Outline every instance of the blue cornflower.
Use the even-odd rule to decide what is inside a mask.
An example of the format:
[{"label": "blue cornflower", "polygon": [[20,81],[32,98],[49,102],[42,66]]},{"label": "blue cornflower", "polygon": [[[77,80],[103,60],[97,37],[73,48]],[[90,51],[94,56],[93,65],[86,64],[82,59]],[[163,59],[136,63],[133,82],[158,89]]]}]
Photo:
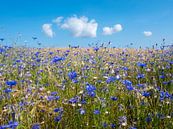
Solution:
[{"label": "blue cornflower", "polygon": [[108,83],[108,84],[115,81],[116,79],[116,77],[111,76],[107,78],[106,83]]},{"label": "blue cornflower", "polygon": [[52,62],[55,63],[60,62],[58,61],[63,61],[65,59],[63,57],[59,57],[55,56],[54,58],[53,56]]},{"label": "blue cornflower", "polygon": [[40,125],[37,123],[35,124],[33,124],[31,128],[32,129],[40,129]]},{"label": "blue cornflower", "polygon": [[0,49],[0,54],[5,53],[5,49],[1,48]]},{"label": "blue cornflower", "polygon": [[81,115],[85,114],[87,112],[82,108],[79,110]]},{"label": "blue cornflower", "polygon": [[140,88],[143,88],[144,86],[144,84],[138,84],[136,85]]},{"label": "blue cornflower", "polygon": [[132,90],[134,89],[132,85],[126,85],[126,88],[131,91]]},{"label": "blue cornflower", "polygon": [[143,96],[148,97],[151,95],[150,92],[148,92],[144,91],[142,94]]},{"label": "blue cornflower", "polygon": [[152,119],[149,115],[146,119],[146,122],[149,123],[153,120]]},{"label": "blue cornflower", "polygon": [[103,124],[104,129],[105,128],[109,125],[105,122]]},{"label": "blue cornflower", "polygon": [[18,126],[18,122],[14,121],[8,121],[10,122],[6,125],[4,125],[0,126],[0,129],[2,128],[3,129],[10,128],[14,129]]},{"label": "blue cornflower", "polygon": [[170,98],[172,96],[167,92],[165,92],[165,96],[166,98]]},{"label": "blue cornflower", "polygon": [[77,77],[77,73],[74,71],[68,73],[68,77],[72,80],[76,78]]},{"label": "blue cornflower", "polygon": [[137,77],[137,79],[140,79],[145,78],[145,74],[138,74]]},{"label": "blue cornflower", "polygon": [[119,99],[117,97],[111,96],[111,98],[110,96],[111,100],[115,101]]},{"label": "blue cornflower", "polygon": [[74,79],[71,81],[74,83],[78,83],[78,80]]},{"label": "blue cornflower", "polygon": [[85,89],[86,89],[87,92],[89,96],[94,97],[96,96],[95,89],[96,91],[96,87],[92,85],[88,84],[87,84]]},{"label": "blue cornflower", "polygon": [[126,87],[127,89],[131,91],[132,90],[134,89],[132,85],[132,82],[128,80],[124,80],[123,83]]},{"label": "blue cornflower", "polygon": [[60,96],[54,96],[56,97],[53,99],[58,100],[60,99]]},{"label": "blue cornflower", "polygon": [[144,63],[138,62],[137,65],[138,66],[144,68],[142,67],[146,67],[146,63]]},{"label": "blue cornflower", "polygon": [[63,108],[61,107],[60,108],[56,108],[55,107],[54,112],[63,112]]},{"label": "blue cornflower", "polygon": [[55,91],[51,92],[52,97],[53,96],[58,94],[56,93],[58,92]]},{"label": "blue cornflower", "polygon": [[77,98],[71,98],[69,101],[69,103],[73,104],[78,102]]},{"label": "blue cornflower", "polygon": [[132,85],[132,82],[128,80],[123,80],[123,84],[126,85]]},{"label": "blue cornflower", "polygon": [[53,96],[51,95],[47,97],[48,102],[49,101],[58,100],[60,99],[60,96]]},{"label": "blue cornflower", "polygon": [[59,112],[61,110],[59,108],[55,108],[54,111],[55,112]]},{"label": "blue cornflower", "polygon": [[55,122],[59,122],[62,118],[62,114],[58,115],[58,116],[54,118]]},{"label": "blue cornflower", "polygon": [[54,54],[52,53],[54,52],[49,52],[50,55]]},{"label": "blue cornflower", "polygon": [[166,77],[164,75],[160,75],[159,77],[160,79],[164,79]]},{"label": "blue cornflower", "polygon": [[161,102],[163,99],[164,101],[165,95],[164,91],[160,91],[160,98]]},{"label": "blue cornflower", "polygon": [[54,100],[55,97],[53,96],[49,96],[48,95],[47,100],[50,101]]},{"label": "blue cornflower", "polygon": [[98,110],[94,110],[94,114],[98,115],[99,113],[100,115],[100,111]]},{"label": "blue cornflower", "polygon": [[19,63],[23,60],[17,59],[16,62]]},{"label": "blue cornflower", "polygon": [[70,51],[71,50],[67,50],[65,51],[69,53]]},{"label": "blue cornflower", "polygon": [[88,84],[86,86],[86,90],[87,92],[91,92],[96,90],[96,87],[92,85]]},{"label": "blue cornflower", "polygon": [[82,99],[81,102],[81,104],[86,104],[87,103],[85,99]]},{"label": "blue cornflower", "polygon": [[36,61],[39,62],[42,60],[39,58],[37,58]]},{"label": "blue cornflower", "polygon": [[112,123],[111,122],[110,127],[113,128],[111,129],[116,128],[116,124]]},{"label": "blue cornflower", "polygon": [[40,52],[36,52],[35,55],[37,58],[39,56]]},{"label": "blue cornflower", "polygon": [[7,88],[3,91],[6,93],[9,93],[13,91],[11,90],[13,89]]},{"label": "blue cornflower", "polygon": [[96,50],[96,53],[99,49],[99,47],[94,47],[95,48],[93,48],[95,52]]},{"label": "blue cornflower", "polygon": [[96,95],[95,91],[90,91],[92,92],[88,92],[88,95],[92,97],[95,97]]},{"label": "blue cornflower", "polygon": [[121,68],[126,71],[128,70],[128,67],[123,66],[125,67]]},{"label": "blue cornflower", "polygon": [[12,81],[6,81],[6,84],[11,87],[16,85],[18,83],[14,80],[10,80]]}]

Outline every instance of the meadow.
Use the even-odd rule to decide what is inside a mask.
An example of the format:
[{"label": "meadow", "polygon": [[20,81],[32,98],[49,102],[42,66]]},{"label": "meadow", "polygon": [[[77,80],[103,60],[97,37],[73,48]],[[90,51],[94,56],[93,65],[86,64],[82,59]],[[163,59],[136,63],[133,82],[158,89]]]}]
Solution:
[{"label": "meadow", "polygon": [[142,49],[123,48],[125,49],[96,46],[89,48],[80,48],[74,47],[61,49],[61,48],[48,49],[40,48],[10,47],[1,45],[0,48],[0,129],[72,129],[90,129],[94,128],[99,129],[105,128],[109,129],[113,128],[132,129],[173,129],[173,51],[172,47],[164,48]]}]

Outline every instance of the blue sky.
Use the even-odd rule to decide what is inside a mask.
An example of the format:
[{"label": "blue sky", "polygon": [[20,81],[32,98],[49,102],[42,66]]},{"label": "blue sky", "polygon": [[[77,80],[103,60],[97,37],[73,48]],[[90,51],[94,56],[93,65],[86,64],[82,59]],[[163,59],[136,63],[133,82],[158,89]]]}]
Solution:
[{"label": "blue sky", "polygon": [[[141,46],[143,47],[150,46],[154,43],[161,43],[163,38],[165,38],[167,43],[169,44],[173,43],[173,0],[60,0],[30,0],[26,1],[22,0],[0,0],[1,4],[0,11],[0,39],[1,37],[5,38],[4,43],[11,44],[16,41],[18,45],[26,44],[25,43],[29,46],[36,46],[37,42],[41,42],[43,47],[65,47],[69,44],[82,46],[86,48],[88,43],[101,43],[111,41],[113,46],[120,47],[124,47],[129,44],[133,42],[135,48]],[[63,17],[58,23],[54,21],[58,17]],[[33,41],[32,36],[38,37],[38,41]]]}]

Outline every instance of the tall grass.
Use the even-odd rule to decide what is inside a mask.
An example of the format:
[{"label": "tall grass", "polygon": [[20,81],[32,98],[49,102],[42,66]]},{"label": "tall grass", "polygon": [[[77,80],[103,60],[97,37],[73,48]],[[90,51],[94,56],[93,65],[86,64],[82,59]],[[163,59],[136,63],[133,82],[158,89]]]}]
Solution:
[{"label": "tall grass", "polygon": [[161,129],[165,128],[169,129],[173,128],[173,52],[171,48],[163,49],[122,49],[98,47],[90,48],[49,49],[14,48],[1,45],[0,50],[0,125],[0,129],[10,128],[25,129],[55,129],[68,128],[66,129],[101,128],[131,128],[135,129],[152,128]]}]

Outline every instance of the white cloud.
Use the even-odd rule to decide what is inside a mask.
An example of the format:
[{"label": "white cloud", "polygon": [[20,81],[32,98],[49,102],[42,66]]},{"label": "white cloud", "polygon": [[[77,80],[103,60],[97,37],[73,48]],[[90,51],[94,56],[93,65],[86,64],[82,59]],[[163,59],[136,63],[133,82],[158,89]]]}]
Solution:
[{"label": "white cloud", "polygon": [[120,24],[116,24],[116,26],[115,24],[113,28],[114,32],[119,32],[123,30],[122,25]]},{"label": "white cloud", "polygon": [[61,24],[61,28],[64,29],[68,30],[72,33],[74,37],[96,37],[97,33],[96,35],[97,31],[98,23],[93,19],[89,21],[87,17],[83,16],[84,17],[79,17],[79,18],[76,16],[72,16],[74,17],[70,17],[65,20],[63,24]]},{"label": "white cloud", "polygon": [[147,37],[152,36],[152,32],[150,31],[144,31],[143,34]]},{"label": "white cloud", "polygon": [[104,27],[103,30],[103,34],[106,35],[112,35],[113,33],[113,28],[109,27]]},{"label": "white cloud", "polygon": [[63,17],[62,16],[58,17],[52,21],[55,23],[59,26],[61,23],[63,19]]},{"label": "white cloud", "polygon": [[112,35],[114,33],[119,32],[123,30],[123,28],[121,24],[117,24],[112,27],[104,27],[103,30],[103,35]]},{"label": "white cloud", "polygon": [[52,29],[52,24],[43,24],[42,27],[43,31],[47,36],[52,38],[54,35],[54,33]]}]

